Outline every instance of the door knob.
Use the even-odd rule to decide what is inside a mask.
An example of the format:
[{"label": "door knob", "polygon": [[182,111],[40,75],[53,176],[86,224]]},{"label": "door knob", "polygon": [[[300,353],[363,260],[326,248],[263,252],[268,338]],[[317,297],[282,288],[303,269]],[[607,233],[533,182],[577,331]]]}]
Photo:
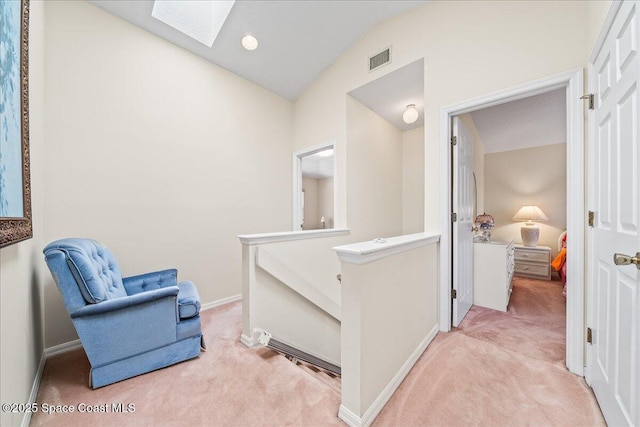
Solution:
[{"label": "door knob", "polygon": [[640,252],[637,252],[635,257],[623,254],[615,253],[613,259],[614,257],[614,263],[617,265],[624,265],[635,264],[638,270],[639,268],[640,270]]}]

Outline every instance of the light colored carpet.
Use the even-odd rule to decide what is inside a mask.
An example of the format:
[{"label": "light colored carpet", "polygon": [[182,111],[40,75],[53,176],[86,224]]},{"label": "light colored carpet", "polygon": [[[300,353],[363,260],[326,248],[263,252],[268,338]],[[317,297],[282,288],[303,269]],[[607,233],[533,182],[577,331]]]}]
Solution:
[{"label": "light colored carpet", "polygon": [[202,324],[208,350],[198,358],[98,389],[92,391],[88,386],[89,363],[82,349],[53,357],[47,361],[37,399],[39,403],[76,405],[83,403],[94,405],[117,403],[134,403],[136,412],[123,414],[109,413],[33,414],[31,426],[271,426],[294,425],[305,426],[320,425],[324,426],[343,425],[336,415],[340,404],[340,392],[317,378],[315,374],[292,363],[276,353],[266,348],[248,349],[239,342],[241,330],[241,303],[237,302],[205,311],[202,315]]},{"label": "light colored carpet", "polygon": [[419,360],[376,420],[373,426],[604,426],[605,423],[593,394],[583,379],[567,371],[564,364],[565,354],[565,303],[560,282],[539,280],[516,277],[511,301],[507,313],[474,306],[458,328],[447,334],[439,334]]},{"label": "light colored carpet", "polygon": [[[516,278],[510,311],[506,314],[474,306],[461,327],[448,334],[439,334],[419,360],[373,425],[380,426],[457,426],[468,425],[491,426],[593,426],[605,425],[593,396],[582,379],[564,369],[564,304],[559,283]],[[268,349],[246,349],[238,340],[241,330],[241,304],[233,303],[203,312],[203,328],[208,348],[199,358],[92,391],[87,385],[89,365],[83,350],[77,350],[50,358],[46,365],[37,398],[37,402],[59,405],[134,403],[134,413],[83,413],[33,414],[33,426],[160,426],[320,426],[343,425],[337,417],[340,395],[336,380],[302,366],[297,366]]]}]

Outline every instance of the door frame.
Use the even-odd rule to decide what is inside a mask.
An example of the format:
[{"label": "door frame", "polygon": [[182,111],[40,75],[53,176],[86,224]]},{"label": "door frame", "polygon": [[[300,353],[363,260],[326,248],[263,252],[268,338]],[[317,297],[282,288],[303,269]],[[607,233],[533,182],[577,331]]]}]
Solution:
[{"label": "door frame", "polygon": [[451,330],[451,322],[452,252],[452,228],[450,217],[452,211],[451,188],[451,158],[450,141],[452,117],[477,110],[536,95],[562,88],[566,88],[567,120],[566,127],[567,137],[567,232],[570,237],[567,242],[567,275],[566,366],[572,372],[580,376],[584,376],[585,296],[585,214],[586,210],[585,199],[586,184],[585,176],[584,123],[584,108],[582,99],[584,69],[580,67],[547,77],[441,108],[439,125],[440,133],[440,226],[441,232],[440,249],[439,318],[440,331],[447,332]]}]

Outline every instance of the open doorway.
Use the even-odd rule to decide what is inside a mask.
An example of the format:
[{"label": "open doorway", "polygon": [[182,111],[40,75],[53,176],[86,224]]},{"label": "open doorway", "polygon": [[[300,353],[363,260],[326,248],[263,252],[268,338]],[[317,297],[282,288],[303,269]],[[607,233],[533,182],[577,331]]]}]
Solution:
[{"label": "open doorway", "polygon": [[452,255],[452,249],[454,245],[452,219],[453,205],[451,196],[452,186],[451,176],[452,168],[451,144],[450,137],[453,117],[490,107],[560,89],[566,94],[566,165],[567,175],[566,198],[567,204],[566,227],[569,235],[573,237],[568,241],[567,256],[568,267],[567,278],[566,357],[565,362],[569,370],[579,375],[583,375],[584,306],[584,212],[584,185],[583,106],[580,97],[582,93],[582,69],[577,69],[441,109],[441,135],[440,145],[441,149],[441,221],[442,237],[441,241],[440,326],[441,331],[450,331],[453,294],[452,277],[454,262]]},{"label": "open doorway", "polygon": [[[550,264],[561,252],[558,243],[566,233],[567,162],[566,91],[561,88],[551,91],[463,114],[454,118],[453,133],[458,135],[454,150],[453,191],[454,211],[458,213],[457,222],[453,224],[458,251],[453,253],[454,280],[458,290],[452,312],[454,327],[461,323],[467,334],[486,340],[500,347],[553,363],[561,363],[565,360],[566,304],[562,278]],[[469,234],[469,244],[458,236],[463,236],[461,228],[475,230]],[[464,187],[469,187],[469,202],[464,206]],[[459,286],[466,276],[469,287]],[[464,322],[465,309],[472,304]],[[467,153],[469,158],[465,163],[463,153]],[[468,269],[468,275],[458,274]]]}]

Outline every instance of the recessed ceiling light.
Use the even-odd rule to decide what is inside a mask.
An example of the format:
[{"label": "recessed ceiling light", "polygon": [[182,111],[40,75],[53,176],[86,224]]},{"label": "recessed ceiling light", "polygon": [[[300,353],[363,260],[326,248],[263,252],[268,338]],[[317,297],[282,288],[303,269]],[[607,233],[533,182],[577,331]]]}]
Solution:
[{"label": "recessed ceiling light", "polygon": [[244,48],[251,51],[256,49],[258,46],[258,41],[253,35],[247,34],[242,39],[242,44]]},{"label": "recessed ceiling light", "polygon": [[229,13],[236,0],[205,1],[183,0],[163,0],[154,2],[151,16],[170,26],[190,37],[207,46],[211,47],[227,18]]}]

